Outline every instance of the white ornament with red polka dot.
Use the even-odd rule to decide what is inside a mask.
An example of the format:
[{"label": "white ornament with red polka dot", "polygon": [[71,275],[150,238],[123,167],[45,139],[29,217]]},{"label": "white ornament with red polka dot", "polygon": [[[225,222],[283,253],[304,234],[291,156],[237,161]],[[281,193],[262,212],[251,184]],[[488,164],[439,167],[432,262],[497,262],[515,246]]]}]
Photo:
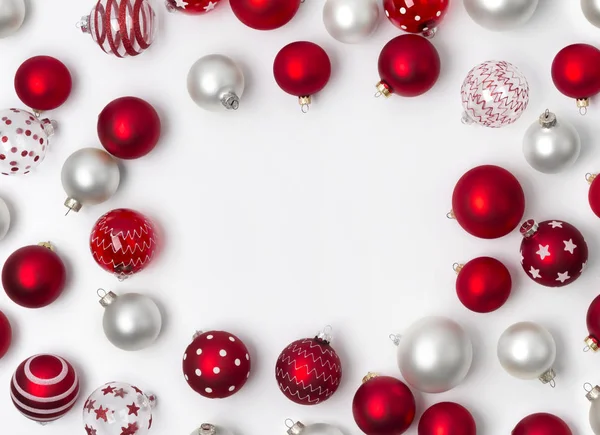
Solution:
[{"label": "white ornament with red polka dot", "polygon": [[0,111],[0,172],[4,175],[16,175],[27,174],[44,160],[48,148],[49,138],[54,132],[54,122],[47,119],[38,119],[34,114],[24,110],[12,108]]}]

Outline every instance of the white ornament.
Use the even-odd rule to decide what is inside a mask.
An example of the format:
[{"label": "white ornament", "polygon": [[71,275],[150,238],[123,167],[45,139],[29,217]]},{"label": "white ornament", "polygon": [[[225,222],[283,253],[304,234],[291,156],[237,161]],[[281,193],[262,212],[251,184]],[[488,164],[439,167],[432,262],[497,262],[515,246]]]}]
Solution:
[{"label": "white ornament", "polygon": [[379,6],[375,0],[326,0],[323,11],[323,21],[326,29],[333,38],[344,43],[356,43],[361,42],[371,36],[378,26],[379,20]]},{"label": "white ornament", "polygon": [[0,0],[0,39],[11,35],[18,31],[24,21],[26,13],[26,7],[25,0]]},{"label": "white ornament", "polygon": [[294,423],[291,419],[286,420],[286,425],[288,428],[287,434],[290,435],[343,435],[340,429],[334,426],[324,423],[318,423],[307,425],[302,424],[304,423],[298,422]]},{"label": "white ornament", "polygon": [[5,201],[0,197],[0,240],[2,240],[6,235],[9,229],[10,225],[10,212],[8,207]]}]

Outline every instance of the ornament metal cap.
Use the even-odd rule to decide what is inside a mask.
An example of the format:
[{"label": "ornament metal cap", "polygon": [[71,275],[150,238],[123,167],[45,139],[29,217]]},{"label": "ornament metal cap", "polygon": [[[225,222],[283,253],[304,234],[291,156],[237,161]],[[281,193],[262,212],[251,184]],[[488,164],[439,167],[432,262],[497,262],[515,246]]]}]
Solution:
[{"label": "ornament metal cap", "polygon": [[590,402],[597,400],[600,396],[600,386],[592,386],[592,384],[588,383],[587,383],[583,385],[586,392],[587,392],[586,397]]},{"label": "ornament metal cap", "polygon": [[37,245],[48,249],[54,252],[54,247],[49,241],[47,242],[41,242]]},{"label": "ornament metal cap", "polygon": [[216,435],[217,433],[216,428],[214,425],[207,423],[203,423],[200,427],[198,431],[198,435]]},{"label": "ornament metal cap", "polygon": [[77,212],[81,210],[82,206],[82,204],[74,198],[68,197],[63,204],[69,209],[66,214],[67,214],[71,211]]},{"label": "ornament metal cap", "polygon": [[592,184],[598,175],[598,174],[587,173],[585,176],[586,181],[590,184]]},{"label": "ornament metal cap", "polygon": [[557,125],[557,119],[555,114],[546,109],[544,113],[540,115],[539,120],[540,125],[544,128],[551,128]]},{"label": "ornament metal cap", "polygon": [[384,97],[389,98],[392,94],[391,90],[388,85],[385,82],[381,81],[376,84],[377,91],[378,91],[375,95],[375,97],[379,97],[383,95]]},{"label": "ornament metal cap", "polygon": [[464,264],[454,263],[452,267],[453,267],[453,269],[457,275],[461,272],[465,265]]},{"label": "ornament metal cap", "polygon": [[316,335],[316,340],[318,340],[327,344],[329,344],[332,340],[332,334],[331,336],[332,331],[332,327],[328,324],[325,328]]},{"label": "ornament metal cap", "polygon": [[294,423],[291,419],[287,419],[286,421],[286,425],[288,428],[287,434],[290,435],[300,435],[304,430],[306,426],[302,423],[298,421],[298,422]]},{"label": "ornament metal cap", "polygon": [[589,336],[585,338],[586,348],[584,351],[591,350],[596,353],[599,349],[599,346],[597,341],[594,337]]},{"label": "ornament metal cap", "polygon": [[166,0],[165,2],[165,6],[168,12],[172,13],[176,11],[176,7],[173,3],[172,0]]},{"label": "ornament metal cap", "polygon": [[576,104],[579,109],[579,111],[581,115],[585,115],[590,104],[590,102],[589,98],[581,98],[576,100]]},{"label": "ornament metal cap", "polygon": [[82,32],[83,33],[90,33],[90,29],[89,27],[90,17],[88,16],[83,16],[77,24],[76,27],[78,27]]},{"label": "ornament metal cap", "polygon": [[101,306],[105,308],[112,304],[117,298],[118,297],[116,294],[111,291],[107,292],[103,289],[97,289],[97,294],[100,298],[99,302]]},{"label": "ornament metal cap", "polygon": [[[48,119],[49,118],[45,118],[40,121],[47,136],[50,137],[54,135],[56,129],[57,129],[58,125],[56,121]],[[39,117],[41,112],[35,111],[34,110],[34,114]]]},{"label": "ornament metal cap", "polygon": [[544,384],[549,384],[553,389],[556,385],[555,380],[556,374],[552,367],[550,368],[539,377],[539,380]]},{"label": "ornament metal cap", "polygon": [[222,104],[226,109],[231,110],[236,110],[239,108],[240,100],[238,96],[234,93],[232,92],[227,92],[222,96],[221,101]]},{"label": "ornament metal cap", "polygon": [[529,219],[522,224],[520,228],[520,233],[521,233],[523,237],[528,238],[532,236],[537,232],[539,227],[537,223],[533,219]]},{"label": "ornament metal cap", "polygon": [[300,96],[298,100],[301,107],[301,111],[304,113],[308,113],[310,107],[311,102],[312,104],[312,100],[311,96]]},{"label": "ornament metal cap", "polygon": [[378,374],[373,372],[369,372],[364,378],[363,376],[362,382],[363,384],[379,376]]}]

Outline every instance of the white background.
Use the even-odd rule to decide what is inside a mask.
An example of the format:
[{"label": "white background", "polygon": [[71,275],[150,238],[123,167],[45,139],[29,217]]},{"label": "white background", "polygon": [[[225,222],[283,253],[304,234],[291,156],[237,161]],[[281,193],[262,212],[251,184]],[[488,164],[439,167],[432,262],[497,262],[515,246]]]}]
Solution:
[{"label": "white background", "polygon": [[[471,22],[459,0],[454,0],[434,42],[443,60],[440,81],[427,95],[414,99],[374,99],[378,54],[385,43],[400,32],[382,15],[379,31],[363,45],[342,45],[328,36],[321,21],[322,0],[307,0],[289,26],[265,33],[246,28],[233,16],[226,1],[207,16],[168,15],[161,6],[159,35],[151,49],[139,57],[122,60],[104,54],[88,35],[81,35],[74,24],[94,6],[92,0],[30,0],[26,25],[14,36],[0,41],[0,102],[3,107],[21,106],[13,89],[14,71],[29,57],[42,54],[58,57],[71,69],[75,88],[67,104],[51,113],[61,126],[44,163],[30,176],[0,178],[0,195],[9,203],[15,224],[0,245],[0,262],[21,246],[51,239],[69,268],[68,288],[57,302],[42,310],[21,309],[0,292],[0,308],[9,316],[15,331],[13,348],[0,362],[0,426],[9,435],[59,435],[83,433],[80,411],[89,392],[114,379],[135,383],[157,394],[154,435],[187,435],[204,421],[222,425],[241,435],[284,435],[286,418],[337,424],[348,435],[360,434],[350,413],[353,395],[367,371],[399,376],[389,333],[400,332],[422,316],[444,313],[463,324],[473,339],[475,354],[472,370],[463,384],[448,393],[437,395],[416,394],[419,416],[428,405],[445,400],[459,401],[473,412],[481,435],[507,435],[522,417],[534,412],[553,412],[567,420],[575,435],[590,434],[583,382],[600,383],[600,355],[583,354],[586,309],[598,292],[600,225],[588,206],[585,172],[600,171],[596,138],[600,130],[600,97],[594,101],[586,118],[578,115],[575,102],[559,94],[551,82],[550,67],[554,55],[568,43],[600,41],[600,32],[585,20],[576,1],[543,0],[528,26],[508,33],[491,33]],[[500,164],[520,179],[527,197],[526,218],[567,220],[583,231],[590,248],[590,268],[574,285],[556,290],[534,285],[519,267],[519,232],[494,241],[476,240],[447,218],[454,184],[465,171],[478,164]],[[123,163],[124,175],[118,194],[108,202],[65,217],[60,172],[64,160],[79,147],[97,146],[96,119],[103,106],[124,94],[145,98],[159,110],[165,128],[159,146],[147,158]],[[116,207],[132,207],[153,216],[165,233],[163,254],[150,268],[121,284],[97,266],[89,253],[88,236],[97,217]],[[9,395],[10,376],[21,360],[40,352],[60,353],[76,366],[82,378],[82,393],[74,411],[46,428],[24,419],[12,406]],[[239,335],[252,351],[253,373],[244,390],[224,401],[211,401],[192,392],[181,374],[181,357],[195,329],[224,329]],[[530,108],[515,125],[499,130],[461,125],[460,85],[469,68],[488,59],[511,61],[525,73],[531,86]],[[314,407],[295,405],[278,392],[273,367],[280,351],[292,340],[311,336],[328,323],[334,327],[334,346],[343,360],[344,375],[341,387],[329,401]],[[158,342],[147,350],[130,354],[114,348],[103,336],[97,287],[121,293],[138,290],[155,298],[165,311],[165,328]],[[500,366],[494,353],[498,337],[508,325],[525,319],[540,322],[553,333],[558,346],[557,388],[511,378]],[[315,97],[309,115],[302,114],[296,100],[276,87],[271,66],[277,51],[289,42],[305,39],[320,43],[331,57],[334,72],[327,88]],[[523,132],[547,107],[576,125],[584,142],[581,158],[572,169],[553,177],[533,172],[521,156]],[[237,113],[208,113],[196,106],[188,96],[184,80],[194,60],[209,53],[223,53],[240,62],[248,85]],[[494,314],[478,315],[467,311],[456,299],[452,264],[488,254],[504,261],[511,270],[515,289],[507,304]],[[408,434],[416,434],[416,422]]]}]

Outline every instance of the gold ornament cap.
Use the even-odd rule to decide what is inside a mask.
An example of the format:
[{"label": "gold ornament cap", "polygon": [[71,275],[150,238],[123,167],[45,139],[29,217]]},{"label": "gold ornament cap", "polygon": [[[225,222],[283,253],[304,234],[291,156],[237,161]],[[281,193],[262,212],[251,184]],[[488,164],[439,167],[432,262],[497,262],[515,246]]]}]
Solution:
[{"label": "gold ornament cap", "polygon": [[597,352],[599,350],[599,346],[597,341],[593,338],[590,336],[589,336],[584,340],[588,348],[592,350],[593,352]]},{"label": "gold ornament cap", "polygon": [[362,382],[363,384],[379,376],[379,374],[373,372],[369,372],[364,378],[363,376]]},{"label": "gold ornament cap", "polygon": [[298,100],[301,107],[301,109],[303,113],[307,113],[309,111],[312,100],[311,96],[307,96],[300,96]]},{"label": "gold ornament cap", "polygon": [[596,400],[600,397],[600,386],[591,386],[593,385],[589,383],[585,383],[587,384],[584,384],[584,388],[587,392],[586,397],[590,402],[592,402]]},{"label": "gold ornament cap", "polygon": [[377,98],[378,97],[382,95],[386,98],[389,98],[392,94],[392,93],[389,87],[385,82],[381,81],[376,84],[376,88],[378,92],[375,94]]},{"label": "gold ornament cap", "polygon": [[48,249],[54,252],[54,247],[49,241],[47,242],[41,242],[37,245]]}]

